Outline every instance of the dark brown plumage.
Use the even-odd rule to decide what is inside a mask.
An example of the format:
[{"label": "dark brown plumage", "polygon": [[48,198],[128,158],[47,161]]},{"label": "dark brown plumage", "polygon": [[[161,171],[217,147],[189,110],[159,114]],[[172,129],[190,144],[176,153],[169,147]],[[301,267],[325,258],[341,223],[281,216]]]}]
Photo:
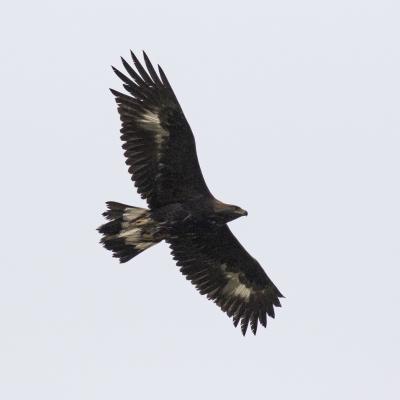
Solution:
[{"label": "dark brown plumage", "polygon": [[244,335],[249,325],[255,335],[259,323],[265,327],[267,323],[267,315],[274,318],[274,307],[280,307],[279,299],[282,295],[266,274],[257,261],[248,254],[228,228],[227,223],[248,213],[239,207],[222,203],[215,199],[207,187],[199,166],[193,134],[174,93],[162,69],[158,66],[158,74],[144,52],[144,59],[147,71],[135,56],[131,54],[136,71],[122,58],[122,62],[129,76],[113,68],[129,95],[113,90],[122,124],[121,129],[124,153],[130,173],[139,193],[148,202],[149,210],[112,202],[107,203],[108,209],[103,215],[110,220],[98,229],[103,236],[101,242],[122,262],[126,262],[144,250],[164,239],[169,245],[182,274],[195,285],[199,292],[215,302],[233,321],[235,326],[239,324]]}]

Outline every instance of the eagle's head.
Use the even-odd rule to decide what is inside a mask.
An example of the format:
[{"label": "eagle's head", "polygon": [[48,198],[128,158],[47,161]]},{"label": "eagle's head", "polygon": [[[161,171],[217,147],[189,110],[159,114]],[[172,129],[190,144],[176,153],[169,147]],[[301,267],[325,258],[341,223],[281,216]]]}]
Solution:
[{"label": "eagle's head", "polygon": [[226,204],[216,200],[213,205],[214,216],[217,222],[225,224],[238,218],[243,216],[247,216],[248,212],[239,207],[234,205]]}]

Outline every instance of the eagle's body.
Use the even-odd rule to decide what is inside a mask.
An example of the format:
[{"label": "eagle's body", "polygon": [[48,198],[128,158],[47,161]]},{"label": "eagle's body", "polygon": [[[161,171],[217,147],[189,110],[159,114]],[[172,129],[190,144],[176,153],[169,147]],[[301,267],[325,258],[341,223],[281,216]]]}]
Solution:
[{"label": "eagle's body", "polygon": [[203,294],[214,301],[234,320],[235,327],[240,321],[243,334],[245,334],[249,323],[255,335],[258,321],[266,327],[266,315],[274,317],[274,306],[280,306],[279,297],[283,297],[256,260],[249,255],[228,228],[227,223],[248,213],[239,207],[223,203],[215,199],[207,187],[201,172],[196,153],[194,137],[180,106],[165,75],[159,66],[159,76],[144,53],[147,72],[132,52],[136,71],[122,58],[130,79],[114,68],[115,73],[121,78],[130,96],[114,91],[122,123],[121,136],[130,172],[139,192],[148,202],[149,210],[112,202],[107,203],[108,209],[103,215],[110,221],[100,227],[99,231],[103,234],[102,243],[122,262],[126,262],[141,252],[163,240],[168,242],[181,271],[196,287]]}]

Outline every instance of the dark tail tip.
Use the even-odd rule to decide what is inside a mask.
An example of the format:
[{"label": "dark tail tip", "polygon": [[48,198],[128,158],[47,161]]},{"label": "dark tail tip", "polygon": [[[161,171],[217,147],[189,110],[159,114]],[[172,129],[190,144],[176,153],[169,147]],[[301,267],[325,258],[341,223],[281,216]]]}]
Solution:
[{"label": "dark tail tip", "polygon": [[141,252],[133,246],[125,244],[125,240],[121,238],[115,238],[111,239],[104,236],[100,242],[106,249],[112,251],[114,257],[119,259],[120,263],[124,263],[128,261]]}]

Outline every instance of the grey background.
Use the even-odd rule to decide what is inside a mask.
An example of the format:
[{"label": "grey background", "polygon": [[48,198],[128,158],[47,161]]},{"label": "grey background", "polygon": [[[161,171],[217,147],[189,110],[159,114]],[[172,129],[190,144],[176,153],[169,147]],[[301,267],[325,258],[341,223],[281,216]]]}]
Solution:
[{"label": "grey background", "polygon": [[[202,399],[206,398],[343,399],[399,399],[399,284],[400,272],[399,113],[400,99],[399,2],[385,0],[287,1],[155,2],[117,1],[17,2],[2,4],[0,27],[1,47],[1,205],[0,355],[0,398],[5,399]],[[108,87],[121,88],[109,65],[120,65],[119,55],[128,56],[130,50],[146,49],[154,62],[163,65],[196,135],[200,162],[207,181],[217,198],[249,209],[249,216],[230,225],[250,253],[256,257],[287,298],[266,331],[244,338],[223,313],[194,290],[178,271],[165,244],[152,248],[122,267],[98,243],[97,231],[106,199],[144,206],[131,184],[120,149],[118,115]]]}]

